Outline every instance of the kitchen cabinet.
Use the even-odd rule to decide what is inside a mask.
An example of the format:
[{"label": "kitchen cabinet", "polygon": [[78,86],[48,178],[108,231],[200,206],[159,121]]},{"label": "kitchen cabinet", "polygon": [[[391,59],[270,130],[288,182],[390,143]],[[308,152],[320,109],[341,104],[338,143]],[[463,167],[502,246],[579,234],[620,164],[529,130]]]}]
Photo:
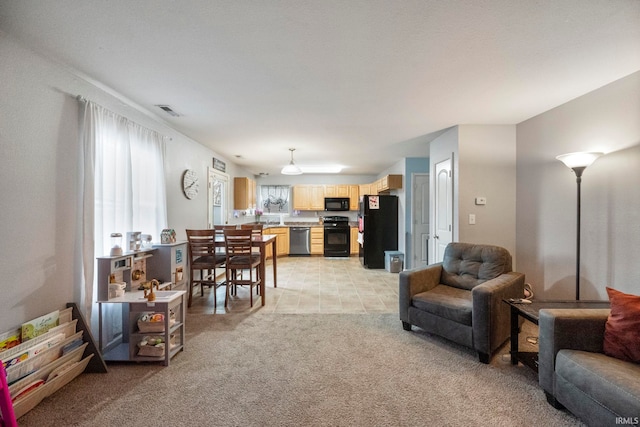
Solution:
[{"label": "kitchen cabinet", "polygon": [[292,190],[292,194],[293,200],[292,206],[294,210],[310,210],[310,190],[309,186],[303,185],[295,185]]},{"label": "kitchen cabinet", "polygon": [[349,185],[348,192],[348,196],[350,200],[350,210],[357,211],[359,208],[359,186],[357,185]]},{"label": "kitchen cabinet", "polygon": [[377,188],[375,192],[372,192],[371,187],[373,186],[370,184],[363,184],[359,185],[359,196],[375,194],[377,194]]},{"label": "kitchen cabinet", "polygon": [[396,174],[391,174],[385,176],[374,182],[369,184],[363,184],[359,185],[359,196],[368,195],[376,195],[381,193],[385,193],[395,189],[402,189],[402,175]]},{"label": "kitchen cabinet", "polygon": [[337,186],[335,185],[324,185],[324,197],[337,197]]},{"label": "kitchen cabinet", "polygon": [[351,227],[350,232],[350,254],[353,255],[359,255],[359,244],[357,240],[358,236],[358,228],[356,227]]},{"label": "kitchen cabinet", "polygon": [[386,192],[395,189],[402,189],[402,175],[393,174],[395,175],[387,175],[383,177],[376,182],[376,185],[378,193]]},{"label": "kitchen cabinet", "polygon": [[324,227],[320,226],[311,227],[310,233],[311,243],[311,255],[323,255],[324,251]]},{"label": "kitchen cabinet", "polygon": [[293,210],[324,210],[324,197],[344,197],[350,199],[350,210],[358,210],[359,195],[360,193],[358,185],[338,184],[334,185],[295,185],[293,188]]},{"label": "kitchen cabinet", "polygon": [[349,185],[324,185],[324,197],[349,197]]},{"label": "kitchen cabinet", "polygon": [[239,210],[256,209],[256,181],[246,177],[236,177],[234,180],[234,209]]},{"label": "kitchen cabinet", "polygon": [[[276,246],[276,256],[285,256],[289,254],[289,227],[270,227],[263,230],[263,234],[272,235],[277,235]],[[266,249],[266,257],[268,258],[273,257],[272,246],[268,245]]]},{"label": "kitchen cabinet", "polygon": [[309,185],[297,185],[293,186],[293,210],[324,210],[324,197],[343,197],[350,199],[349,209],[356,212],[359,208],[359,201],[361,196],[366,195],[374,195],[387,192],[394,189],[398,189],[402,188],[402,175],[386,175],[373,183],[357,185],[341,184]]},{"label": "kitchen cabinet", "polygon": [[295,185],[293,188],[293,210],[324,210],[324,185]]}]

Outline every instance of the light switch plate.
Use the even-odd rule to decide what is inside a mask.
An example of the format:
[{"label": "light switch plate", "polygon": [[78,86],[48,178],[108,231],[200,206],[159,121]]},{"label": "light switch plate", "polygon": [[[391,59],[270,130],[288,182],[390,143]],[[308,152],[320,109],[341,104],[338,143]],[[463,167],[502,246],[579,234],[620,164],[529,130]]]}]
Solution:
[{"label": "light switch plate", "polygon": [[469,214],[469,224],[471,225],[475,225],[476,223],[476,218],[475,214]]}]

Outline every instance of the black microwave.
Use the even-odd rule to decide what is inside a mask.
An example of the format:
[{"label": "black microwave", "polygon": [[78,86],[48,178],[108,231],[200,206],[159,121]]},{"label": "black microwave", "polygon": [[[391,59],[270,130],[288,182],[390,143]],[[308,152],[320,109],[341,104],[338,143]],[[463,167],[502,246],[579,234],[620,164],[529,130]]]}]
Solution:
[{"label": "black microwave", "polygon": [[349,198],[329,197],[325,197],[325,211],[348,211],[350,207],[350,202]]}]

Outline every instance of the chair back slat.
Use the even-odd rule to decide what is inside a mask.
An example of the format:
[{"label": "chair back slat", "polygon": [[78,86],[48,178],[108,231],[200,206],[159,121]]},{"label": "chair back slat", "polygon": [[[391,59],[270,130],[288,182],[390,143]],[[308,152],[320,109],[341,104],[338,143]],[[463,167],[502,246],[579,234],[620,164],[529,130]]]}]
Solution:
[{"label": "chair back slat", "polygon": [[230,257],[247,255],[251,254],[252,250],[251,246],[252,230],[244,229],[246,230],[239,229],[234,230],[224,230],[225,242],[227,256]]},{"label": "chair back slat", "polygon": [[248,230],[246,229],[251,230],[254,235],[262,235],[263,233],[263,229],[264,225],[262,224],[241,224],[239,229]]},{"label": "chair back slat", "polygon": [[189,257],[191,262],[199,257],[204,257],[214,255],[216,250],[215,230],[211,229],[199,230],[191,230],[187,229],[186,232],[189,245]]},{"label": "chair back slat", "polygon": [[[263,224],[259,223],[260,224],[242,224],[240,225],[240,229],[249,230],[251,230],[253,235],[256,236],[262,236],[263,234]],[[259,248],[252,248],[252,252],[255,254],[260,252]]]},{"label": "chair back slat", "polygon": [[[227,230],[233,230],[237,229],[237,225],[214,225],[215,235],[216,233],[216,239],[220,242],[224,242],[224,231]],[[218,254],[220,255],[224,255],[225,251],[225,245],[218,245],[217,250]]]},{"label": "chair back slat", "polygon": [[216,233],[216,235],[223,236],[224,236],[224,231],[227,230],[232,230],[237,229],[237,226],[235,225],[214,225],[214,229]]}]

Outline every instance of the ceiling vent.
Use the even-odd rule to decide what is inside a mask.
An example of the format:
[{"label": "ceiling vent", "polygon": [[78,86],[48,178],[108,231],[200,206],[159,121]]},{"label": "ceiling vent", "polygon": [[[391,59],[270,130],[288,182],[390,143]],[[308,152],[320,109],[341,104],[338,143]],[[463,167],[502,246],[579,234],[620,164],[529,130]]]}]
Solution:
[{"label": "ceiling vent", "polygon": [[179,114],[173,110],[170,106],[166,105],[157,105],[155,106],[161,109],[173,117],[180,117],[180,114]]}]

